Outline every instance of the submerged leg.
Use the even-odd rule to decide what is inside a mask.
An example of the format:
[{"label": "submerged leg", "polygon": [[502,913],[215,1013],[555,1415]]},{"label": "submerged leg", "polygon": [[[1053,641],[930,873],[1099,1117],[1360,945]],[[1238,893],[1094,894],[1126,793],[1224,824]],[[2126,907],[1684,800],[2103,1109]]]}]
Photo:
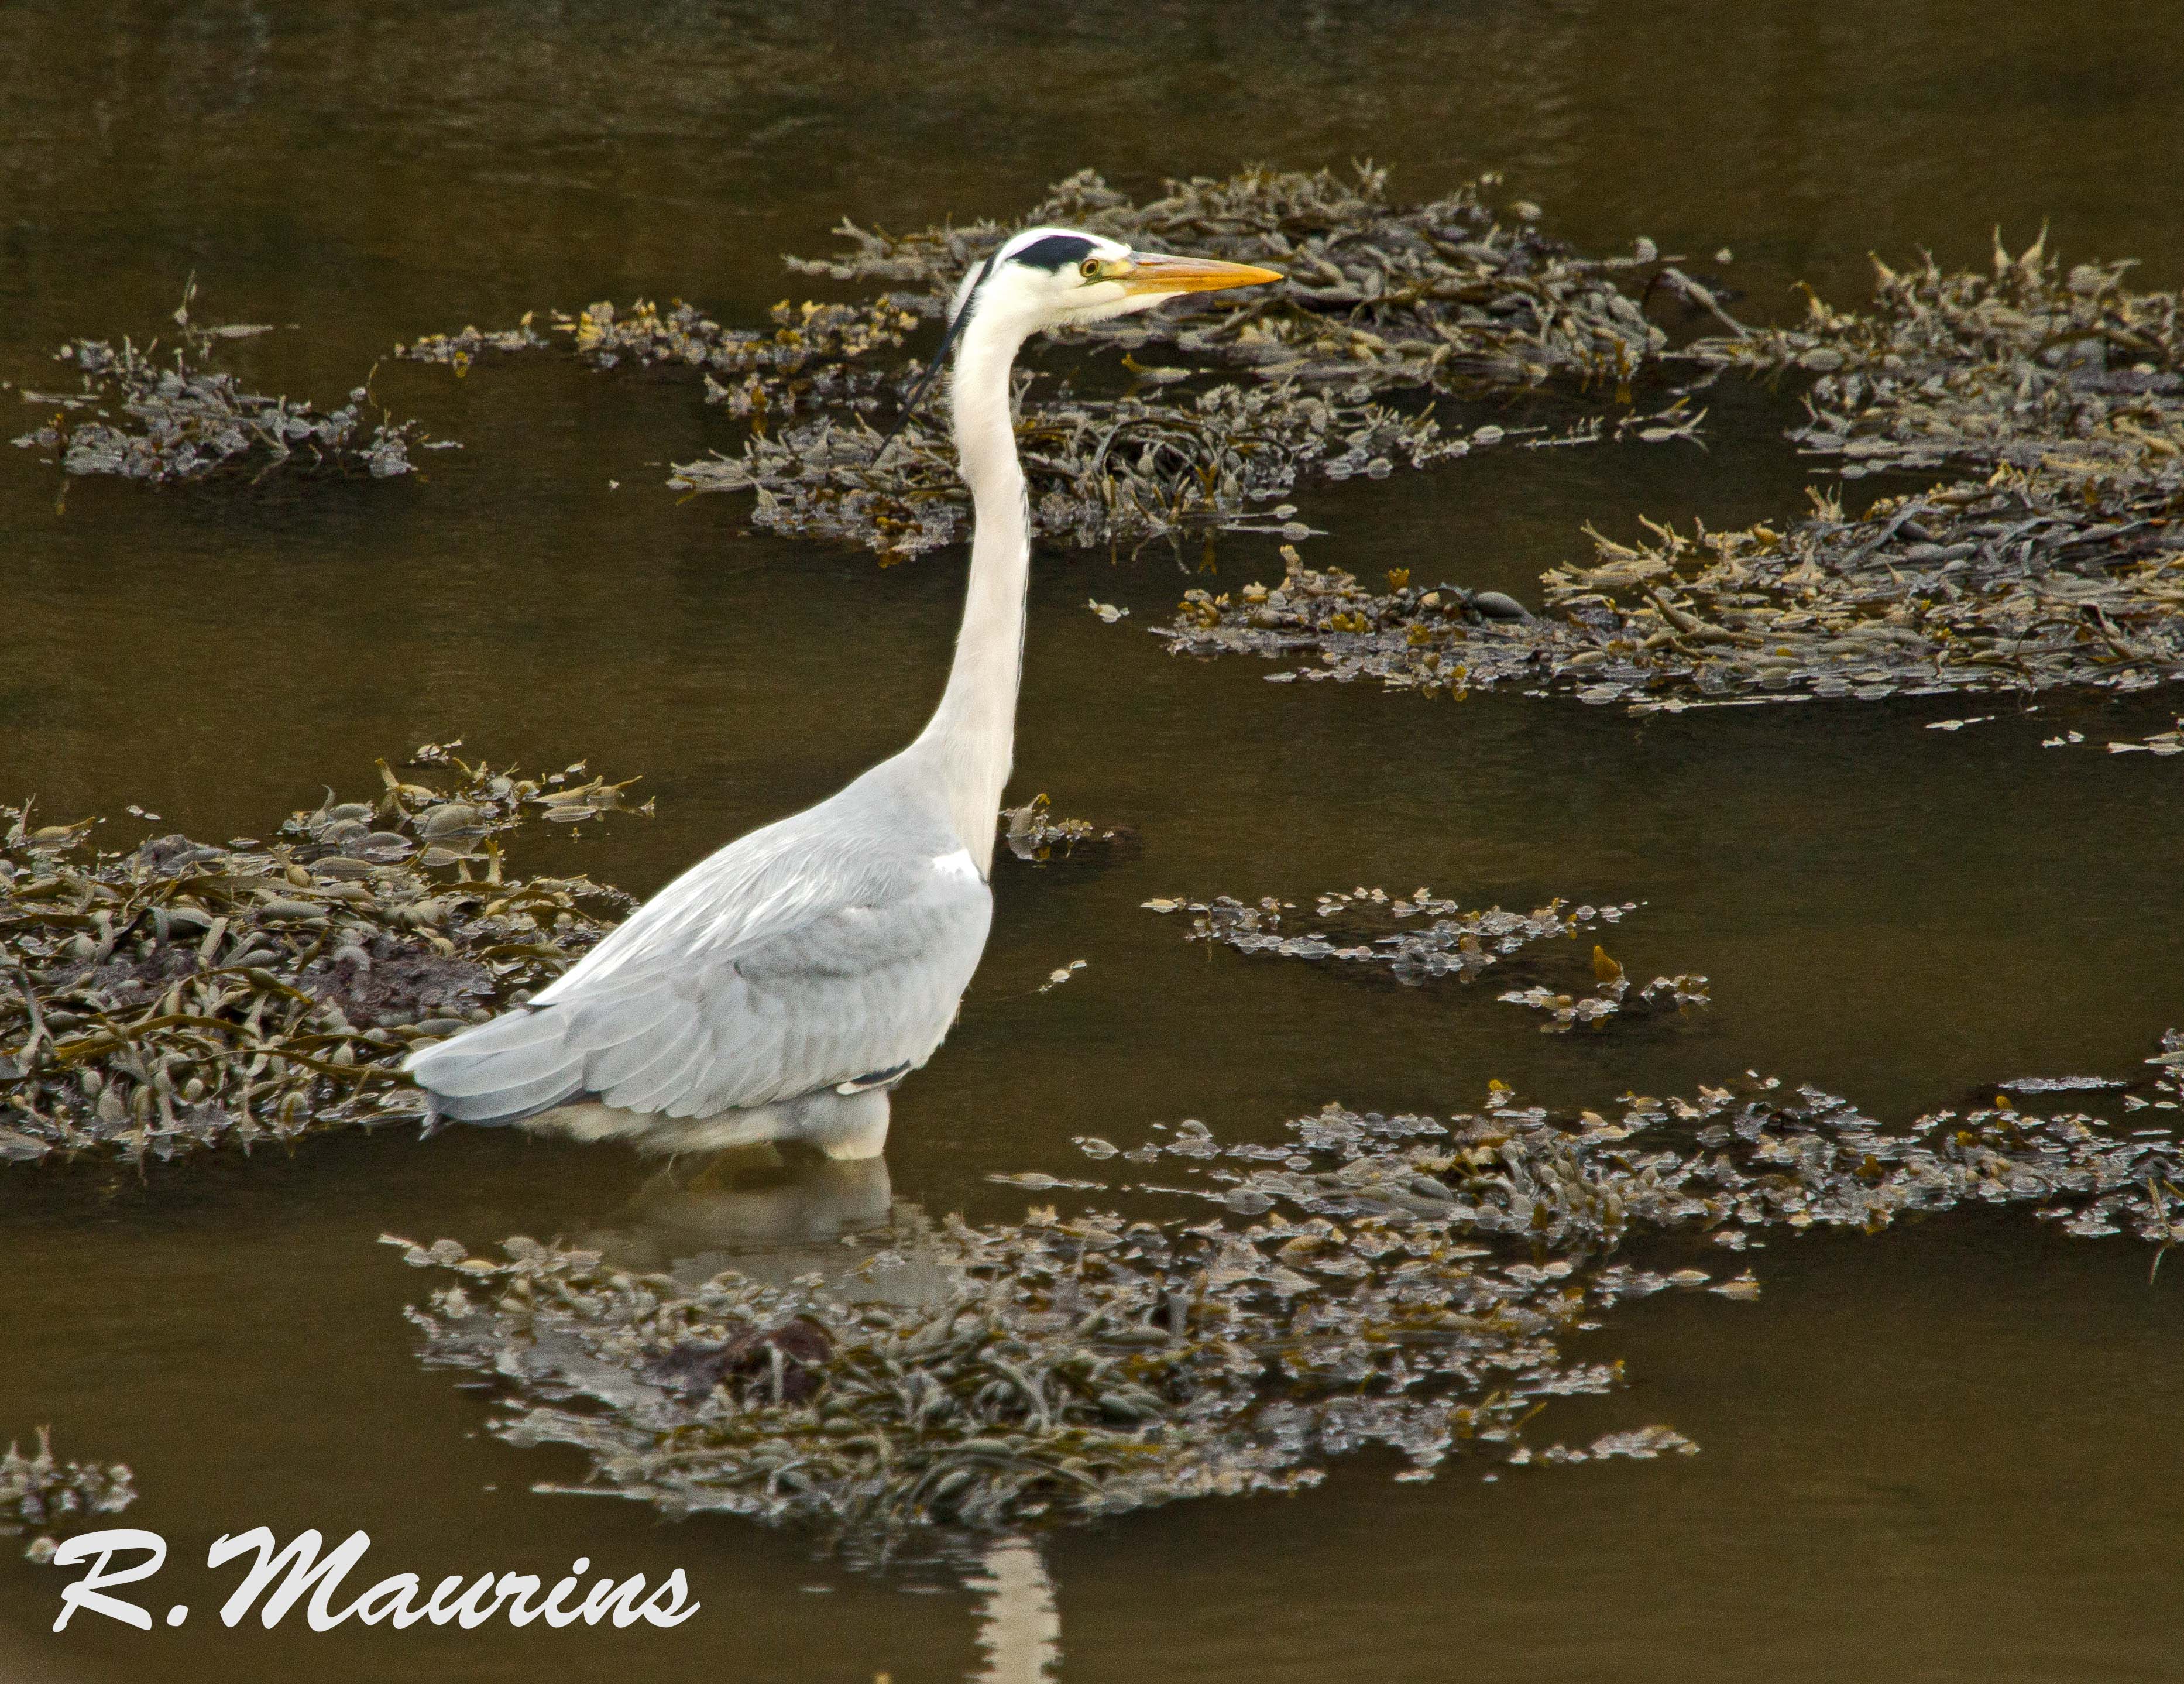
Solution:
[{"label": "submerged leg", "polygon": [[844,1095],[830,1088],[795,1100],[728,1112],[705,1118],[670,1118],[612,1107],[593,1101],[562,1106],[526,1119],[526,1129],[588,1142],[620,1139],[649,1154],[715,1151],[781,1140],[805,1144],[835,1159],[851,1160],[873,1157],[883,1151],[889,1125],[889,1090],[873,1087]]},{"label": "submerged leg", "polygon": [[889,1093],[886,1088],[872,1088],[848,1095],[828,1094],[813,1096],[799,1120],[798,1137],[817,1147],[831,1160],[855,1160],[876,1157],[883,1151],[889,1127]]}]

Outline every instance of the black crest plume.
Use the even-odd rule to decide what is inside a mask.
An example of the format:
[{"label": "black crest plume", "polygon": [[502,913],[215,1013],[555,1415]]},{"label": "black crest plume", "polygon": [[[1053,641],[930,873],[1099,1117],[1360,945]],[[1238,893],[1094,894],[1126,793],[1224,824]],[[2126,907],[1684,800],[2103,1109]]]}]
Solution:
[{"label": "black crest plume", "polygon": [[957,335],[976,305],[978,294],[991,274],[998,258],[998,252],[986,259],[960,309],[949,321],[933,358],[904,399],[900,413],[872,460],[876,467],[891,445],[906,427],[940,371],[946,365],[948,356]]}]

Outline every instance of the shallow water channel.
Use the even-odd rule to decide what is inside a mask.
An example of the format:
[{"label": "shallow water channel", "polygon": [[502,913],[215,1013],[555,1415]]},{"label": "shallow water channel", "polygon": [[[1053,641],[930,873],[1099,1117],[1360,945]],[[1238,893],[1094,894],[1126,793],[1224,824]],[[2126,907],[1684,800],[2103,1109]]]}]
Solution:
[{"label": "shallow water channel", "polygon": [[[60,1575],[0,1553],[0,1678],[1006,1678],[2162,1679],[2184,1651],[2184,1278],[2131,1240],[2073,1241],[2013,1208],[1724,1254],[1695,1238],[1639,1244],[1650,1267],[1752,1268],[1757,1301],[1672,1293],[1617,1308],[1571,1354],[1626,1365],[1627,1388],[1552,1405],[1540,1442],[1665,1422],[1701,1445],[1697,1457],[1522,1469],[1454,1458],[1428,1484],[1368,1453],[1299,1497],[1194,1502],[1045,1537],[972,1576],[935,1564],[853,1572],[790,1532],[530,1490],[582,1475],[573,1453],[496,1442],[487,1396],[416,1360],[420,1277],[376,1238],[604,1237],[655,1264],[830,1235],[889,1200],[989,1219],[1022,1213],[996,1171],[1100,1178],[1071,1143],[1197,1117],[1224,1140],[1268,1140],[1329,1099],[1381,1111],[1475,1109],[1490,1078],[1558,1107],[1679,1091],[1755,1069],[1847,1096],[1892,1125],[2025,1076],[2142,1078],[2165,1029],[2184,1026],[2184,761],[2105,749],[2170,727],[2179,696],[1845,701],[1634,717],[1556,695],[1427,702],[1360,684],[1267,684],[1259,663],[1173,661],[1147,632],[1201,577],[1152,549],[1133,562],[1056,553],[1036,568],[1013,796],[1142,834],[1116,864],[1000,868],[993,942],[949,1043],[897,1096],[883,1179],[694,1200],[621,1150],[394,1129],[155,1164],[0,1168],[0,1442],[49,1422],[62,1455],[130,1463],[142,1497],[118,1523],[162,1531],[174,1553],[149,1604],[189,1603],[188,1622],[143,1635],[86,1615],[52,1636]],[[0,379],[47,383],[64,338],[158,333],[194,270],[199,319],[284,324],[223,353],[250,388],[335,402],[378,360],[375,396],[461,445],[394,482],[63,482],[31,450],[0,452],[0,793],[132,839],[131,801],[195,836],[259,835],[323,792],[371,793],[375,759],[452,736],[494,761],[643,774],[658,816],[519,840],[521,863],[648,891],[725,839],[824,795],[916,731],[939,689],[961,598],[961,549],[882,571],[868,554],[750,534],[738,498],[677,499],[664,468],[733,436],[688,381],[538,359],[449,373],[391,360],[397,339],[604,298],[686,296],[730,322],[811,290],[777,254],[823,252],[839,215],[896,228],[1014,210],[1085,164],[1137,191],[1167,175],[1377,159],[1413,198],[1496,166],[1578,247],[1715,253],[1752,318],[1792,311],[1801,276],[1845,304],[1864,297],[1866,250],[1982,262],[1993,223],[2176,286],[2184,249],[2172,204],[2184,22],[2159,8],[1650,5],[1140,7],[858,8],[40,4],[0,10]],[[1312,563],[1537,594],[1537,573],[1652,516],[1728,527],[1804,506],[1788,396],[1724,386],[1706,447],[1510,451],[1300,495]],[[1692,1017],[1552,1036],[1487,982],[1412,989],[1195,943],[1142,901],[1427,884],[1469,906],[1640,901],[1611,939],[1631,973],[1703,972],[1713,1003]],[[257,1524],[372,1535],[370,1574],[685,1570],[704,1609],[676,1631],[224,1628],[204,1545]],[[1217,588],[1281,576],[1273,538],[1225,541]]]}]

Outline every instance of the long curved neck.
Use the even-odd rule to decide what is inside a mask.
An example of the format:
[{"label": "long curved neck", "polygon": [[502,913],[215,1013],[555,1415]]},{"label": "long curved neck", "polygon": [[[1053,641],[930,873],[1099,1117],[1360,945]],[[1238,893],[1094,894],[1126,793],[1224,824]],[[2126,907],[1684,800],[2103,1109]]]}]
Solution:
[{"label": "long curved neck", "polygon": [[1001,793],[1011,769],[1014,722],[1021,673],[1029,559],[1029,536],[1024,482],[1017,456],[1011,414],[1010,372],[1022,337],[998,324],[973,322],[958,355],[953,378],[953,425],[962,473],[972,493],[974,526],[966,608],[949,679],[939,707],[918,740],[936,761],[953,828],[983,874],[989,870]]}]

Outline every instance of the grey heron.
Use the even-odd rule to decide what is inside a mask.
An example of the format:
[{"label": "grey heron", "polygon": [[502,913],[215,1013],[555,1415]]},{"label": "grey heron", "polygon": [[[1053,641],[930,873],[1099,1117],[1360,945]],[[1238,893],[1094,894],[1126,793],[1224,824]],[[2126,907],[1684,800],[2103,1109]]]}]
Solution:
[{"label": "grey heron", "polygon": [[427,1129],[443,1120],[530,1126],[669,1152],[800,1138],[841,1159],[878,1155],[887,1136],[887,1090],[930,1057],[949,1031],[985,944],[991,919],[990,870],[1001,794],[1011,769],[1029,567],[1029,516],[1011,417],[1011,366],[1030,334],[1142,310],[1179,295],[1278,282],[1278,272],[1240,264],[1138,252],[1111,238],[1039,226],[1016,234],[962,281],[933,370],[953,346],[952,429],[975,511],[967,599],[951,667],[939,705],[916,739],[819,805],[742,836],[678,877],[554,983],[522,1005],[410,1056],[404,1067],[427,1095]]}]

